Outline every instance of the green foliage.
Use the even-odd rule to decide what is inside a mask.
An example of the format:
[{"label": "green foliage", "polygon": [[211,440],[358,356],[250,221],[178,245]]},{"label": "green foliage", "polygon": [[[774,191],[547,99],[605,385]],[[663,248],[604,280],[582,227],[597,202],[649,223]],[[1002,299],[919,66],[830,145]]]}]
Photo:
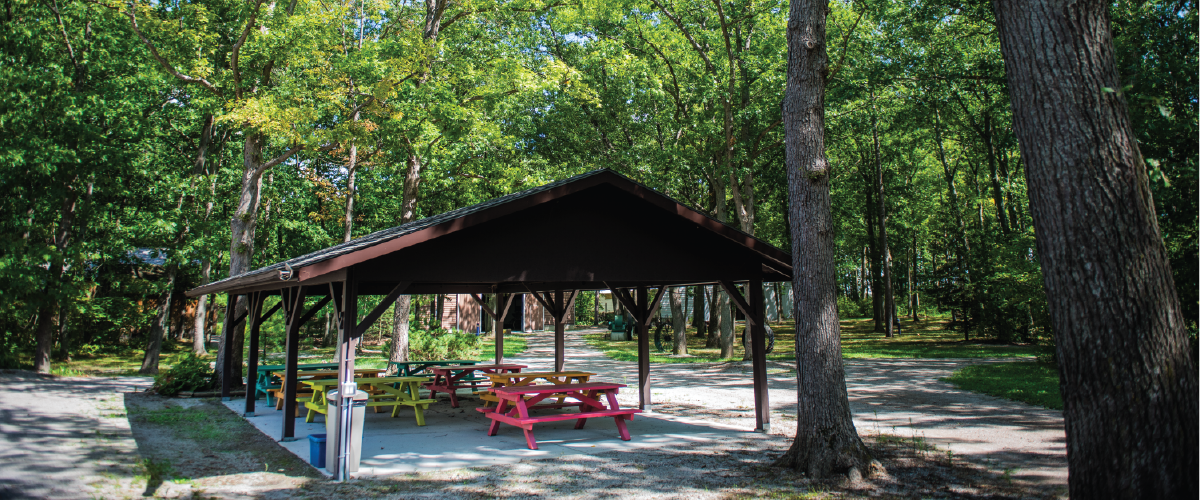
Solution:
[{"label": "green foliage", "polygon": [[215,388],[215,372],[210,366],[210,362],[189,352],[167,371],[156,376],[153,389],[160,394],[169,396],[186,391],[200,391]]},{"label": "green foliage", "polygon": [[[481,342],[479,337],[471,333],[443,329],[439,328],[434,330],[409,330],[409,359],[413,361],[432,361],[454,359],[477,359],[481,352]],[[390,340],[384,344],[383,353],[391,352]]]},{"label": "green foliage", "polygon": [[597,292],[591,291],[583,291],[577,294],[574,304],[575,324],[580,325],[590,325],[597,324],[595,316],[595,307]]},{"label": "green foliage", "polygon": [[957,371],[942,380],[952,383],[959,388],[1057,410],[1064,409],[1059,386],[1058,368],[1052,364],[1040,362],[1013,362],[1011,363],[990,363],[971,365]]}]

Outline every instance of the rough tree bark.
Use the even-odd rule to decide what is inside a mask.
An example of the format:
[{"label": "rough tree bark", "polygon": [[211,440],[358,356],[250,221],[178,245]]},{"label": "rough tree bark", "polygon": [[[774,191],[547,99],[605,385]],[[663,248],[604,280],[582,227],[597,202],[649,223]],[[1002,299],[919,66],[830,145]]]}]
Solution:
[{"label": "rough tree bark", "polygon": [[876,467],[871,454],[858,435],[850,411],[844,375],[837,310],[834,235],[831,207],[829,166],[824,151],[824,91],[828,70],[825,29],[828,0],[793,0],[790,5],[787,33],[788,54],[787,81],[783,105],[793,264],[794,314],[796,321],[796,354],[798,387],[797,434],[791,448],[775,463],[807,473],[811,478],[843,473],[850,477],[871,475]]},{"label": "rough tree bark", "polygon": [[673,354],[678,355],[683,355],[687,354],[686,334],[686,319],[683,306],[683,303],[686,298],[686,287],[675,287],[671,289],[669,297],[672,316],[673,338]]},{"label": "rough tree bark", "polygon": [[[397,298],[394,307],[394,318],[391,339],[391,351],[389,355],[389,360],[400,362],[409,360],[409,313],[411,305],[411,295],[402,295]],[[409,156],[402,188],[401,211],[401,224],[411,222],[415,217],[415,208],[419,192],[421,165],[420,159],[415,151]]]},{"label": "rough tree bark", "polygon": [[[51,292],[63,275],[65,267],[66,249],[70,242],[73,232],[73,225],[78,203],[78,193],[69,181],[66,186],[67,192],[63,200],[60,217],[53,241],[56,251],[49,268],[49,276],[51,283],[47,285],[47,291]],[[51,355],[54,333],[54,318],[58,315],[59,302],[52,292],[47,294],[52,296],[39,309],[38,321],[35,333],[36,349],[34,363],[37,373],[51,373]]]},{"label": "rough tree bark", "polygon": [[1014,127],[1025,164],[1031,208],[1059,363],[1067,440],[1070,497],[1076,498],[1198,498],[1197,372],[1156,216],[1145,166],[1139,151],[1118,76],[1106,2],[1087,0],[1069,3],[1046,0],[994,2],[1013,110]]}]

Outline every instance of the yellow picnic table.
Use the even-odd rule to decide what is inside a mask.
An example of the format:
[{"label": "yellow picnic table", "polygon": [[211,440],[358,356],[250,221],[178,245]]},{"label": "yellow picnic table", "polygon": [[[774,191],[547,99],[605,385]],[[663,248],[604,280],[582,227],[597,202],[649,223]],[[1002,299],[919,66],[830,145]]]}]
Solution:
[{"label": "yellow picnic table", "polygon": [[[400,406],[410,406],[414,408],[418,427],[425,425],[424,410],[437,400],[431,399],[420,399],[419,392],[421,384],[428,381],[428,377],[367,377],[354,379],[360,389],[369,394],[366,406],[374,407],[377,413],[380,407],[393,406],[391,417],[397,417]],[[303,402],[308,411],[305,422],[310,423],[314,421],[317,413],[327,415],[326,393],[331,387],[336,388],[338,381],[334,379],[301,381],[312,388],[311,400]]]},{"label": "yellow picnic table", "polygon": [[[304,377],[298,381],[302,383],[306,381],[326,379],[331,379],[336,380],[339,374],[338,370],[312,370],[306,371],[298,372],[298,377]],[[365,368],[355,370],[355,376],[368,376],[375,377],[387,370],[382,369]],[[276,401],[276,409],[281,410],[283,406],[282,399],[284,392],[282,387],[269,391],[275,394]],[[270,371],[271,375],[278,376],[282,381],[285,377],[285,369]],[[297,389],[297,400],[303,402],[301,398],[309,396],[309,394],[303,393],[299,383]]]},{"label": "yellow picnic table", "polygon": [[[561,385],[575,383],[586,383],[594,373],[573,371],[566,371],[562,372],[539,372],[483,374],[491,380],[492,387],[517,386],[524,386],[533,385],[534,381],[542,380],[555,385]],[[476,392],[486,407],[499,402],[499,398],[490,390]],[[559,403],[563,403],[563,397],[558,397]]]}]

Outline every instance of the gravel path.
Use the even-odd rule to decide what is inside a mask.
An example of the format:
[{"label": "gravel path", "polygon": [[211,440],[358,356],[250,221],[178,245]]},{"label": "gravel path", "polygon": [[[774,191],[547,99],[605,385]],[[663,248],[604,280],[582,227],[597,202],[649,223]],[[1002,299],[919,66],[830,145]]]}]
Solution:
[{"label": "gravel path", "polygon": [[[961,390],[939,379],[966,365],[1009,361],[1013,359],[846,359],[846,376],[852,410],[859,433],[888,435],[925,441],[996,472],[1040,484],[1066,485],[1067,474],[1063,421],[1061,412]],[[753,388],[748,361],[732,363],[651,365],[652,410],[727,423],[752,429],[754,424]],[[619,381],[637,387],[637,364],[613,360],[587,346],[581,335],[598,330],[568,331],[565,369],[596,372],[597,379]],[[794,437],[797,395],[794,365],[771,361],[768,366],[773,436]],[[546,332],[527,336],[528,350],[523,355],[505,360],[529,365],[531,369],[552,369],[553,352],[552,333]],[[637,390],[625,390],[619,397],[622,405],[637,405]]]},{"label": "gravel path", "polygon": [[65,378],[44,376],[22,371],[0,372],[0,433],[5,441],[0,453],[0,498],[103,498],[140,496],[143,492],[133,484],[132,477],[139,472],[137,448],[132,436],[124,405],[125,393],[143,390],[153,382],[148,378],[128,377],[106,378]]}]

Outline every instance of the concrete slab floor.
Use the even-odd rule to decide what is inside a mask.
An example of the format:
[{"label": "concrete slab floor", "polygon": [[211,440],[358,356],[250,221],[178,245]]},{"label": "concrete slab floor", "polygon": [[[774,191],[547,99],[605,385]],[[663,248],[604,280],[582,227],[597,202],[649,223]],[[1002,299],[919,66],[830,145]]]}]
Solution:
[{"label": "concrete slab floor", "polygon": [[[589,419],[584,429],[574,430],[575,419],[538,424],[533,427],[539,450],[529,450],[520,429],[503,423],[496,436],[486,436],[489,419],[475,409],[481,406],[478,399],[460,397],[460,408],[451,408],[448,398],[444,397],[425,412],[426,426],[417,427],[412,409],[403,407],[396,418],[391,418],[389,410],[376,413],[371,408],[366,411],[360,470],[352,476],[382,476],[399,473],[443,470],[509,464],[532,459],[549,459],[572,454],[588,454],[645,449],[668,449],[675,445],[766,436],[742,429],[665,414],[639,414],[627,423],[632,440],[621,441],[613,419]],[[324,415],[317,415],[314,423],[305,423],[303,417],[296,418],[295,441],[279,443],[283,447],[302,459],[311,462],[308,435],[325,433]],[[278,441],[282,435],[283,413],[259,399],[254,416],[246,419],[263,433]],[[236,399],[224,403],[236,414],[244,414],[245,400]]]}]

